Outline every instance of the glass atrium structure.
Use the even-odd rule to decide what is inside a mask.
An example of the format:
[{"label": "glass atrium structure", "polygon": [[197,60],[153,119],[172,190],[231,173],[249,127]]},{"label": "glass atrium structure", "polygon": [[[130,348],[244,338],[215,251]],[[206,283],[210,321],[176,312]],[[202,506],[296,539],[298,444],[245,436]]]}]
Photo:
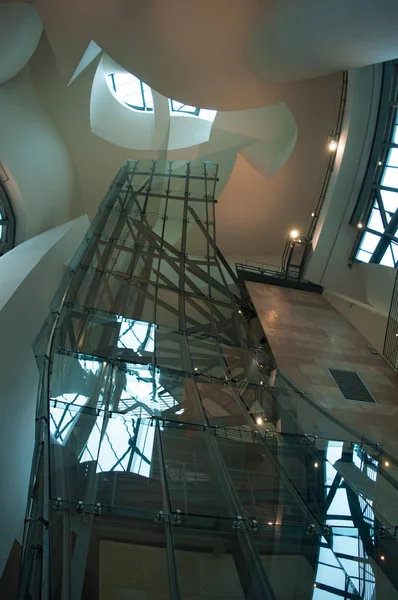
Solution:
[{"label": "glass atrium structure", "polygon": [[26,519],[19,593],[19,599],[61,600],[142,598],[161,599],[226,598],[255,600],[397,598],[398,576],[395,566],[396,481],[393,468],[387,477],[383,466],[387,459],[380,447],[356,435],[295,388],[279,372],[249,296],[217,248],[215,240],[215,193],[218,170],[213,163],[129,161],[121,168],[63,282],[35,348],[42,379],[37,406],[36,441]]}]

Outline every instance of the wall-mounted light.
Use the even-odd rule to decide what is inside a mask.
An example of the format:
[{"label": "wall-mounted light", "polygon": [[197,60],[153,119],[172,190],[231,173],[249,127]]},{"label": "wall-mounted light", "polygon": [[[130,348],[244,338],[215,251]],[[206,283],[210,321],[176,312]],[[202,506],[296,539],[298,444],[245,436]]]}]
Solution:
[{"label": "wall-mounted light", "polygon": [[378,161],[378,166],[382,166],[383,162],[382,164],[382,161]]},{"label": "wall-mounted light", "polygon": [[263,424],[263,420],[262,417],[257,417],[256,419],[256,423],[259,425],[262,425]]},{"label": "wall-mounted light", "polygon": [[363,225],[360,221],[357,225],[357,226],[359,229],[363,228]]},{"label": "wall-mounted light", "polygon": [[390,462],[387,460],[384,461],[384,466],[388,468],[390,466]]},{"label": "wall-mounted light", "polygon": [[337,147],[337,141],[333,138],[328,141],[328,147],[330,151],[335,151]]},{"label": "wall-mounted light", "polygon": [[295,230],[292,230],[290,233],[290,238],[293,239],[297,238],[299,235],[299,231]]},{"label": "wall-mounted light", "polygon": [[311,215],[311,217],[315,217],[315,212],[312,212]]},{"label": "wall-mounted light", "polygon": [[315,462],[314,465],[315,468],[318,468],[319,467],[319,463],[317,462]]}]

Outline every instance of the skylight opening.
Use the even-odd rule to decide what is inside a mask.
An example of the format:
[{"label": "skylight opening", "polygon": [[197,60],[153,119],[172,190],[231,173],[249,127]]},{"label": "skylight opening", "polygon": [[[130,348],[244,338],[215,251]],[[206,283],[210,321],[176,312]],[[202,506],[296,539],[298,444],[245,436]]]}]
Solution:
[{"label": "skylight opening", "polygon": [[124,72],[120,72],[116,73],[112,73],[108,75],[108,83],[110,88],[113,92],[119,102],[135,110],[145,112],[153,112],[154,108],[152,93],[150,87],[145,83],[130,73]]},{"label": "skylight opening", "polygon": [[209,109],[205,109],[185,104],[176,100],[171,99],[170,102],[171,114],[187,115],[199,117],[199,118],[213,122],[216,116],[217,111]]}]

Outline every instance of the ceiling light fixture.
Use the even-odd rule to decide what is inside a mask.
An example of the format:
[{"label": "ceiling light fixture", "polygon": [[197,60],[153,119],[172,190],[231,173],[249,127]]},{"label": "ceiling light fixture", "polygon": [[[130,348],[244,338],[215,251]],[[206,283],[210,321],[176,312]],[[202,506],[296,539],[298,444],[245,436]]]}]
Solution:
[{"label": "ceiling light fixture", "polygon": [[263,420],[262,417],[257,417],[256,419],[256,423],[259,425],[262,425],[263,424]]},{"label": "ceiling light fixture", "polygon": [[290,233],[290,238],[294,239],[298,237],[299,235],[299,231],[295,230],[292,230]]},{"label": "ceiling light fixture", "polygon": [[383,555],[381,555],[380,558],[383,562],[385,560],[385,556]]},{"label": "ceiling light fixture", "polygon": [[382,161],[378,161],[378,166],[382,166],[383,162],[382,164]]},{"label": "ceiling light fixture", "polygon": [[387,460],[384,461],[384,466],[387,467],[389,467],[390,466],[390,462]]},{"label": "ceiling light fixture", "polygon": [[315,217],[315,212],[312,212],[311,215],[313,217]]},{"label": "ceiling light fixture", "polygon": [[361,229],[363,226],[363,225],[360,221],[357,225],[357,227]]},{"label": "ceiling light fixture", "polygon": [[319,467],[319,463],[317,462],[315,462],[314,465],[315,468],[318,468]]}]

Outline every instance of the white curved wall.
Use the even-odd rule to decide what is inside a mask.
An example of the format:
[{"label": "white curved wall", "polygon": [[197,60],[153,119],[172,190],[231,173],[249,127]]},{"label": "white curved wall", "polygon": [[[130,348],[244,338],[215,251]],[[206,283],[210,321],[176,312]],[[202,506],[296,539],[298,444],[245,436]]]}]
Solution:
[{"label": "white curved wall", "polygon": [[154,112],[137,111],[120,102],[108,85],[108,74],[126,71],[105,54],[98,65],[93,82],[90,101],[90,121],[91,131],[96,135],[116,145],[133,150],[157,150],[161,149],[176,150],[204,143],[209,140],[213,122],[203,118],[186,114],[179,115],[170,113],[169,100],[152,89]]},{"label": "white curved wall", "polygon": [[27,67],[15,77],[0,86],[0,158],[10,177],[10,188],[16,219],[16,240],[17,244],[50,228],[65,222],[70,218],[71,205],[74,192],[74,173],[68,150],[58,130],[49,118],[36,94]]},{"label": "white curved wall", "polygon": [[49,312],[49,304],[64,274],[65,265],[71,258],[81,242],[90,224],[86,215],[34,238],[13,249],[0,259],[0,329],[3,340],[8,340],[0,346],[0,378],[2,384],[0,434],[0,454],[3,458],[0,476],[0,512],[3,516],[0,523],[0,577],[15,539],[21,543],[34,440],[35,409],[39,375],[32,346]]},{"label": "white curved wall", "polygon": [[144,150],[152,150],[152,140],[154,136],[155,117],[153,112],[136,111],[119,102],[110,89],[107,80],[109,73],[124,71],[107,56],[103,56],[96,71],[93,82],[90,103],[90,121],[91,131],[98,136],[116,145],[126,148],[134,148]]},{"label": "white curved wall", "polygon": [[23,3],[10,3],[0,3],[0,84],[15,76],[23,67],[31,57],[37,46],[43,29],[41,21],[36,9],[33,4]]}]

